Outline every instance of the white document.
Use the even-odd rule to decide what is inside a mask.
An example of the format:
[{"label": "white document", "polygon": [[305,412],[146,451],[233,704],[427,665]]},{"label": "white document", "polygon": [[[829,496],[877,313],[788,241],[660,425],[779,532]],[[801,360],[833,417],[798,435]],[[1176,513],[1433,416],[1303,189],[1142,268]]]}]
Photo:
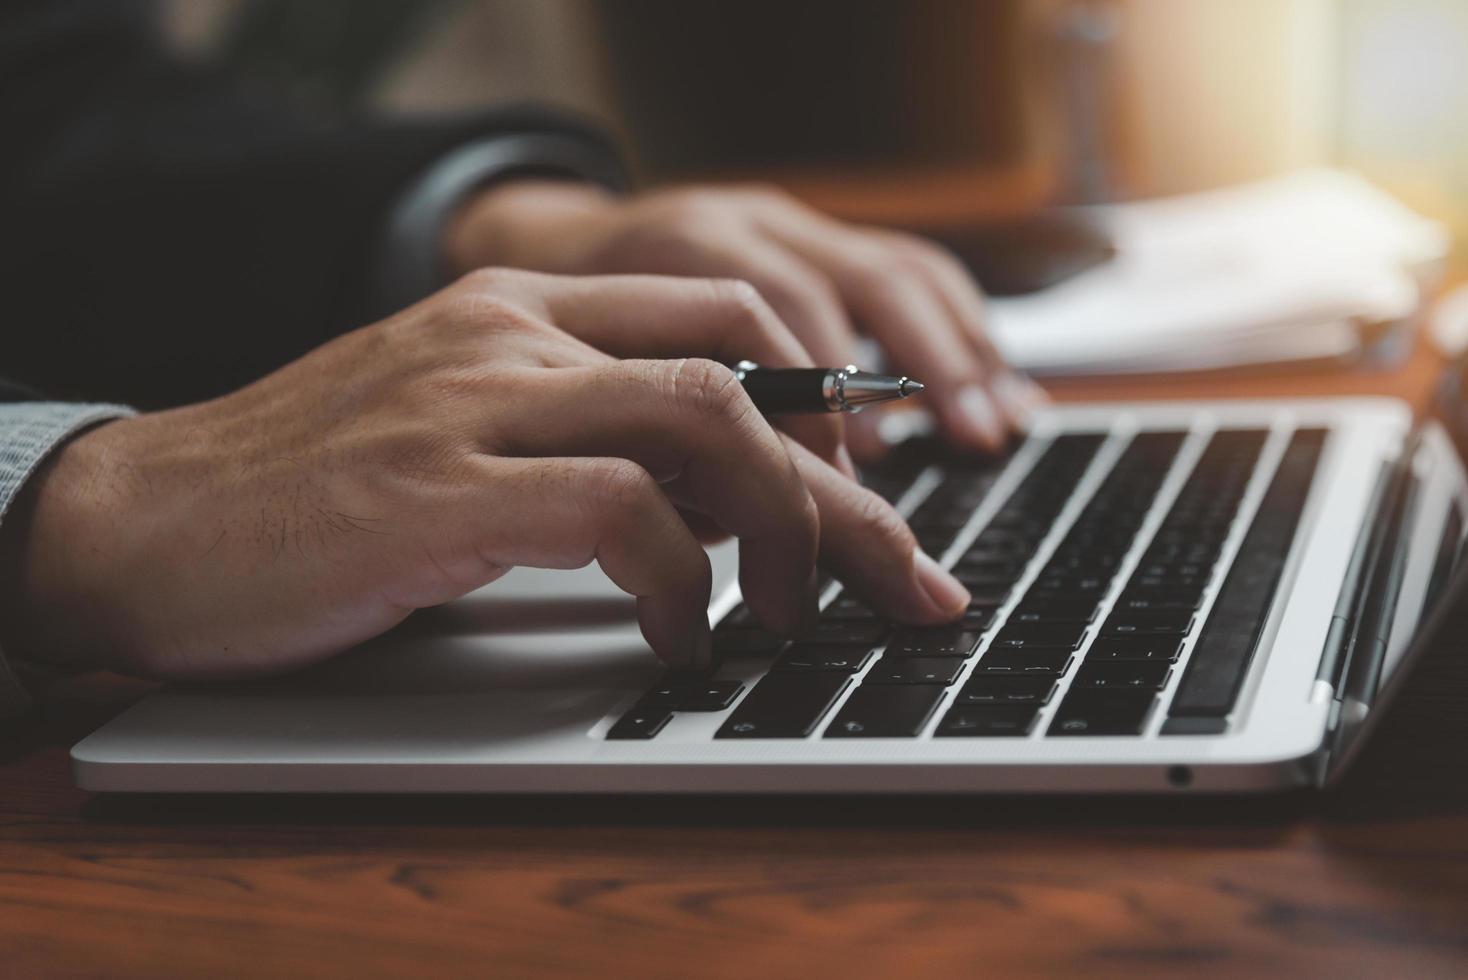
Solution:
[{"label": "white document", "polygon": [[1398,322],[1411,316],[1422,301],[1422,271],[1441,261],[1448,249],[1448,236],[1441,226],[1417,215],[1358,176],[1325,170],[1304,172],[1249,185],[1188,196],[1091,208],[1087,213],[1109,233],[1118,252],[1115,258],[1047,290],[1028,296],[991,300],[989,320],[994,339],[1013,364],[1040,375],[1207,369],[1260,362],[1348,356],[1359,347],[1358,327]]}]

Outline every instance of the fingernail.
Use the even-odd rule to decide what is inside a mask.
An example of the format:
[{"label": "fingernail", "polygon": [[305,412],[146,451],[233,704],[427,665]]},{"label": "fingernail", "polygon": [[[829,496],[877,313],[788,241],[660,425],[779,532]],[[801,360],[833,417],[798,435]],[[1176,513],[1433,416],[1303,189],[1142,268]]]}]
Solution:
[{"label": "fingernail", "polygon": [[819,603],[821,590],[819,573],[813,570],[806,589],[801,621],[798,632],[804,632],[814,627],[818,621],[820,612]]},{"label": "fingernail", "polygon": [[1035,412],[1049,401],[1048,396],[1041,387],[1029,379],[1011,371],[1000,376],[993,382],[993,389],[1006,405],[1011,415],[1017,422],[1028,423]]},{"label": "fingernail", "polygon": [[1003,428],[1000,424],[998,412],[985,389],[975,384],[962,389],[958,394],[956,401],[958,409],[978,437],[983,441],[996,446],[1003,442]]},{"label": "fingernail", "polygon": [[854,480],[858,479],[856,467],[850,451],[845,445],[841,445],[836,448],[835,461],[838,469],[849,478]]},{"label": "fingernail", "polygon": [[914,554],[914,569],[916,581],[925,595],[938,613],[945,617],[952,618],[957,616],[966,608],[971,596],[967,589],[944,569],[930,556],[919,548]]}]

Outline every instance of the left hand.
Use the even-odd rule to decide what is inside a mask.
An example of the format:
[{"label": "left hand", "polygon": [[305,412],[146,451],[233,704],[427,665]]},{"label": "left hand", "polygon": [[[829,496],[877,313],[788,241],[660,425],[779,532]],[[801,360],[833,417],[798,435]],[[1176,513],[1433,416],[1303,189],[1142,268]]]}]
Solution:
[{"label": "left hand", "polygon": [[[915,377],[926,385],[925,399],[948,440],[963,447],[995,451],[1044,397],[1039,388],[1007,367],[984,332],[984,299],[965,269],[943,248],[913,235],[841,223],[779,191],[761,187],[675,189],[619,199],[586,185],[551,181],[520,181],[493,187],[463,205],[446,234],[445,257],[452,274],[488,264],[567,274],[641,273],[738,278],[753,284],[819,364],[843,365],[854,361],[858,328],[880,342],[894,371]],[[880,443],[870,426],[849,426],[859,455],[873,456]]]}]

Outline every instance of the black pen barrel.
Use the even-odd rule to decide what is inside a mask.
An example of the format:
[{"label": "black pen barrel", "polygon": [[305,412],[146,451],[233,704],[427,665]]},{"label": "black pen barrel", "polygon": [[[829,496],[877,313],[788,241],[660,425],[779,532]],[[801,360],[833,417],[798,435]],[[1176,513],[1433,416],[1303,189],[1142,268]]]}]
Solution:
[{"label": "black pen barrel", "polygon": [[741,379],[744,388],[757,408],[766,415],[827,412],[833,409],[826,396],[830,371],[824,368],[797,368],[779,369],[762,368],[744,372]]}]

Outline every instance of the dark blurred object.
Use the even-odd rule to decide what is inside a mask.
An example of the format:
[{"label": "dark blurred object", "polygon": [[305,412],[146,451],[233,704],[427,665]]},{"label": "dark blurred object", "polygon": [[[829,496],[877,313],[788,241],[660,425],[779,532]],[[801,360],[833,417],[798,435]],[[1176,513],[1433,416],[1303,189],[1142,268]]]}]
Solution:
[{"label": "dark blurred object", "polygon": [[1026,146],[1020,84],[1025,59],[1017,38],[1024,6],[1019,0],[973,3],[938,0],[597,0],[599,36],[605,39],[608,67],[637,153],[650,176],[660,179],[793,166],[856,168],[893,163],[970,163],[987,168],[1011,165]]},{"label": "dark blurred object", "polygon": [[8,139],[0,160],[0,268],[4,275],[6,327],[0,333],[0,366],[7,378],[51,397],[119,401],[149,409],[216,397],[274,370],[320,343],[378,315],[385,222],[402,195],[433,163],[466,144],[544,135],[543,145],[575,146],[594,167],[548,151],[516,163],[620,185],[620,161],[606,139],[575,121],[542,111],[506,110],[431,120],[385,120],[350,111],[307,111],[222,68],[180,61],[161,43],[151,5],[130,0],[8,0],[0,5],[0,128]]},{"label": "dark blurred object", "polygon": [[947,247],[967,266],[987,294],[995,296],[1019,295],[1034,292],[1056,284],[1111,258],[1116,252],[1106,234],[1084,218],[1073,214],[1047,213],[1014,221],[981,226],[919,231]]}]

